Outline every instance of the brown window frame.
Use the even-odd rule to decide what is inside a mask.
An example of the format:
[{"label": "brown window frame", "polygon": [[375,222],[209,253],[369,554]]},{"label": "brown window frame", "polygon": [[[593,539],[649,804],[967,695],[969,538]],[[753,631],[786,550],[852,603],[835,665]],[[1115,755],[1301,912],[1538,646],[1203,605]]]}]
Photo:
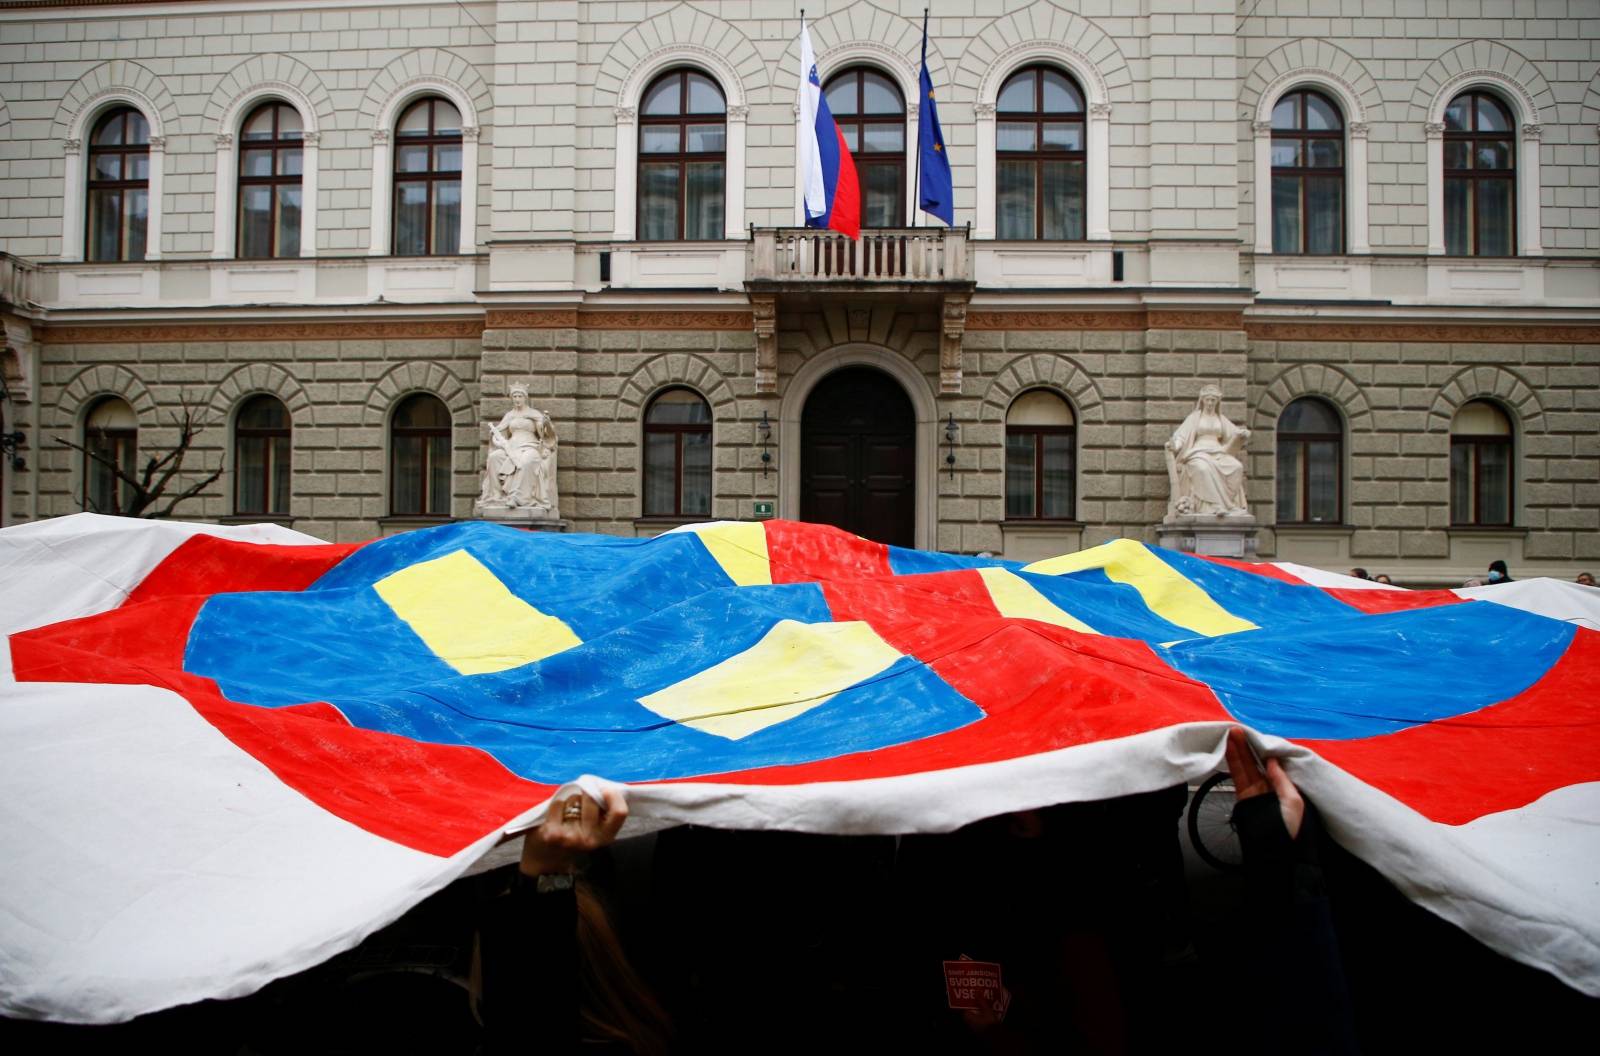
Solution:
[{"label": "brown window frame", "polygon": [[[1032,64],[1009,74],[1001,85],[996,101],[1004,95],[1006,86],[1026,73],[1034,76],[1034,110],[1030,112],[996,110],[996,191],[999,184],[999,166],[1001,162],[1030,162],[1034,170],[1034,207],[1035,229],[1032,241],[1079,241],[1085,239],[1089,204],[1087,184],[1087,140],[1088,124],[1087,97],[1079,81],[1066,70],[1049,64]],[[1045,235],[1044,164],[1048,162],[1080,162],[1083,174],[1084,230],[1063,239],[1047,239]],[[1066,79],[1076,93],[1083,108],[1076,111],[1044,111],[1044,72],[1053,73]],[[1045,124],[1077,124],[1083,149],[1076,151],[1043,150]],[[1020,124],[1033,123],[1035,149],[1031,151],[1008,151],[999,147],[999,126],[1003,124]],[[998,230],[998,193],[996,195],[996,226]]]},{"label": "brown window frame", "polygon": [[[1454,179],[1466,181],[1468,196],[1467,256],[1502,256],[1481,253],[1479,246],[1479,202],[1478,185],[1483,182],[1506,181],[1511,185],[1509,216],[1508,256],[1517,256],[1518,230],[1517,170],[1519,160],[1517,118],[1515,111],[1494,92],[1481,89],[1470,89],[1453,96],[1446,107],[1446,111],[1460,99],[1467,98],[1470,117],[1470,129],[1454,130],[1446,127],[1444,134],[1444,157],[1448,158],[1450,142],[1463,142],[1467,144],[1467,158],[1474,159],[1479,141],[1509,143],[1509,165],[1503,169],[1451,168],[1445,165],[1441,174],[1444,189]],[[1506,115],[1508,128],[1502,131],[1483,131],[1478,128],[1478,102],[1480,98],[1487,99]],[[1446,230],[1445,245],[1449,245],[1450,239]]]},{"label": "brown window frame", "polygon": [[[281,208],[281,200],[278,187],[302,187],[304,156],[303,130],[288,140],[281,136],[279,125],[280,110],[287,109],[298,114],[290,104],[274,99],[253,107],[239,127],[238,142],[238,170],[236,198],[236,259],[278,259],[278,218]],[[245,236],[245,187],[267,186],[272,188],[273,222],[269,225],[268,252],[264,255],[247,255],[243,252]],[[261,110],[268,107],[273,108],[272,136],[270,140],[246,140],[243,133]],[[245,157],[248,152],[271,150],[270,176],[245,176]],[[279,175],[279,154],[293,150],[301,155],[301,171],[290,175]],[[307,206],[302,197],[301,210]]]},{"label": "brown window frame", "polygon": [[[289,509],[273,509],[274,486],[273,480],[276,464],[274,440],[282,439],[292,444],[292,422],[286,405],[277,397],[264,393],[255,393],[244,400],[236,416],[234,434],[234,510],[237,515],[287,516]],[[257,508],[247,509],[241,500],[243,456],[241,446],[245,441],[258,441],[264,444],[262,491]],[[272,399],[282,411],[286,424],[281,427],[252,427],[237,424],[253,402]],[[292,446],[286,459],[292,480]]]},{"label": "brown window frame", "polygon": [[[1344,524],[1343,487],[1344,457],[1343,430],[1329,433],[1284,431],[1280,429],[1276,432],[1277,456],[1280,460],[1287,445],[1299,447],[1300,483],[1296,517],[1285,520],[1274,511],[1276,523],[1298,525],[1340,525]],[[1317,520],[1310,517],[1311,502],[1310,443],[1331,441],[1334,445],[1334,520]],[[1289,402],[1279,414],[1279,422],[1294,403],[1307,399],[1323,404],[1337,420],[1343,420],[1332,403],[1319,397],[1299,397]],[[1275,463],[1275,487],[1278,482]]]},{"label": "brown window frame", "polygon": [[[678,67],[653,78],[640,96],[635,183],[635,231],[641,234],[645,229],[643,210],[645,202],[643,170],[645,165],[676,163],[678,167],[676,225],[674,238],[650,241],[691,241],[684,236],[688,211],[688,165],[692,163],[720,162],[723,175],[723,210],[726,219],[728,168],[726,148],[727,136],[726,93],[719,82],[707,72],[693,67]],[[692,114],[687,111],[689,95],[688,79],[691,74],[703,77],[715,87],[724,104],[724,109],[717,113]],[[674,77],[679,80],[678,111],[672,115],[644,115],[644,102],[661,82]],[[722,124],[724,149],[719,152],[691,152],[686,149],[689,125]],[[646,127],[678,126],[679,151],[645,153],[643,143]],[[719,234],[711,239],[696,239],[692,241],[715,241],[721,239]]]},{"label": "brown window frame", "polygon": [[[109,468],[87,452],[94,451],[97,441],[111,448],[116,469],[131,475],[136,474],[138,462],[137,440],[139,428],[92,428],[87,422],[101,406],[111,400],[127,403],[122,397],[107,395],[93,401],[85,418],[83,428],[84,466],[83,487],[80,507],[83,511],[117,515],[122,513],[124,493],[129,486]],[[112,473],[111,488],[113,503],[111,509],[100,509],[97,504],[91,504],[90,493],[95,472]],[[122,454],[124,441],[129,464],[123,465]]]},{"label": "brown window frame", "polygon": [[[141,111],[131,106],[118,106],[95,120],[88,137],[84,224],[84,261],[89,262],[119,262],[145,259],[148,254],[148,215],[159,204],[150,199],[148,171],[152,163],[149,139],[149,121]],[[96,192],[113,192],[120,193],[117,229],[117,255],[113,258],[98,258],[93,256],[94,238],[94,205]],[[128,224],[128,208],[127,191],[144,190],[147,203],[146,254],[138,258],[129,258],[125,238]],[[141,180],[99,180],[95,178],[97,157],[113,154],[120,156],[119,171],[126,175],[130,156],[143,155],[146,160],[146,177]],[[123,121],[122,143],[117,144],[98,144],[99,133],[114,119]],[[130,116],[139,118],[145,125],[145,139],[138,143],[128,143],[127,120]]]},{"label": "brown window frame", "polygon": [[[1490,400],[1473,400],[1468,403],[1485,403],[1491,406],[1506,420],[1508,432],[1491,434],[1458,433],[1452,430],[1450,437],[1451,456],[1450,463],[1453,473],[1455,459],[1454,452],[1459,447],[1471,449],[1472,474],[1469,495],[1471,509],[1471,519],[1457,520],[1452,487],[1450,501],[1450,525],[1461,527],[1511,527],[1516,521],[1516,469],[1515,428],[1510,414],[1505,408]],[[1504,520],[1486,521],[1482,515],[1482,477],[1481,454],[1483,449],[1490,446],[1503,447],[1505,451],[1506,477],[1506,514]]]},{"label": "brown window frame", "polygon": [[[427,392],[413,392],[401,397],[394,406],[389,425],[389,470],[390,474],[389,507],[392,516],[445,518],[450,516],[449,509],[453,496],[448,486],[444,500],[445,512],[439,513],[433,512],[432,478],[434,469],[431,443],[424,442],[421,446],[420,470],[421,480],[419,511],[404,511],[399,508],[396,492],[399,476],[397,462],[399,449],[395,441],[400,438],[418,438],[426,441],[443,437],[447,441],[446,456],[447,463],[453,452],[452,428],[448,406],[437,395]],[[446,424],[442,426],[401,426],[396,424],[401,410],[406,404],[419,397],[425,397],[436,401],[445,411]],[[453,465],[449,477],[453,482]]]},{"label": "brown window frame", "polygon": [[[466,177],[463,169],[447,170],[434,168],[438,146],[455,146],[464,161],[464,137],[459,129],[452,133],[439,133],[436,129],[435,105],[441,103],[457,111],[458,120],[464,121],[465,117],[451,100],[438,96],[426,96],[411,103],[399,114],[394,124],[391,166],[392,195],[391,210],[391,255],[445,256],[460,253],[459,232],[457,247],[447,253],[435,247],[435,188],[438,183],[453,181],[463,185]],[[401,197],[400,188],[402,183],[425,183],[427,191],[425,209],[424,248],[421,254],[401,254],[399,250]],[[399,169],[403,147],[427,146],[429,150],[429,168],[425,171]],[[400,129],[408,115],[419,106],[428,106],[428,131],[427,135],[401,134]],[[469,222],[469,218],[462,214],[457,228]]]},{"label": "brown window frame", "polygon": [[[1274,239],[1273,254],[1331,256],[1344,255],[1347,247],[1347,196],[1348,188],[1345,165],[1347,152],[1345,117],[1339,104],[1325,93],[1311,89],[1297,89],[1282,96],[1274,105],[1274,110],[1286,100],[1296,100],[1299,127],[1292,130],[1281,130],[1275,127],[1271,129],[1269,151],[1280,142],[1298,142],[1301,148],[1297,152],[1302,164],[1294,166],[1271,165],[1270,179],[1275,184],[1280,177],[1295,179],[1299,187],[1298,203],[1300,246],[1293,250],[1279,249]],[[1330,254],[1313,254],[1309,247],[1311,227],[1308,221],[1306,182],[1308,178],[1327,178],[1337,176],[1341,187],[1338,224],[1339,247]],[[1313,130],[1308,127],[1307,116],[1310,96],[1318,97],[1338,116],[1340,126],[1332,130]],[[1304,163],[1310,156],[1310,144],[1314,141],[1338,141],[1340,162],[1338,166],[1312,166]],[[1272,197],[1274,188],[1269,186],[1265,192]],[[1275,222],[1275,215],[1269,206],[1269,217]]]},{"label": "brown window frame", "polygon": [[[909,137],[906,103],[900,88],[889,75],[876,68],[868,66],[853,66],[833,74],[821,90],[825,98],[831,87],[846,78],[854,77],[856,90],[855,113],[841,117],[837,112],[832,115],[842,132],[854,126],[857,146],[852,152],[861,188],[861,209],[864,228],[866,203],[864,169],[868,167],[894,168],[896,173],[896,223],[884,226],[892,228],[906,226],[906,200],[907,144]],[[899,103],[899,112],[895,114],[866,114],[865,109],[865,77],[868,73],[878,76],[890,87]],[[864,149],[867,129],[871,126],[899,126],[902,145],[900,152],[869,152]]]},{"label": "brown window frame", "polygon": [[[1008,506],[1004,515],[1008,521],[1042,520],[1047,521],[1074,520],[1076,516],[1076,425],[1049,426],[1008,424],[1005,429],[1008,449],[1010,437],[1031,435],[1033,440],[1033,481],[1034,487],[1033,514],[1014,514]],[[1065,436],[1069,438],[1068,509],[1066,517],[1043,515],[1043,482],[1044,440],[1045,436]]]},{"label": "brown window frame", "polygon": [[[673,497],[672,511],[652,510],[647,507],[650,494],[649,481],[650,469],[647,456],[640,459],[645,477],[641,500],[642,515],[646,517],[686,517],[709,516],[712,495],[707,495],[707,510],[684,512],[683,505],[684,437],[689,434],[706,435],[709,448],[712,428],[710,404],[703,394],[686,386],[671,386],[655,394],[646,405],[643,422],[644,452],[648,453],[648,439],[650,435],[674,434]],[[701,423],[652,423],[649,419],[651,411],[663,396],[677,392],[687,393],[694,396],[706,410],[708,421]],[[713,485],[716,469],[713,463]]]}]

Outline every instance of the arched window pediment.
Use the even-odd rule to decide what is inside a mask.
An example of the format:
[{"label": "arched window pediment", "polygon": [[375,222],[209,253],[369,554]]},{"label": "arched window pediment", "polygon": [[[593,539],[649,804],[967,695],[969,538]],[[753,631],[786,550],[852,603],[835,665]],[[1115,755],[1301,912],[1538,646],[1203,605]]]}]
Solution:
[{"label": "arched window pediment", "polygon": [[720,86],[709,75],[693,67],[679,67],[658,75],[644,90],[638,117],[637,230],[640,239],[650,241],[722,239],[726,225],[727,134],[726,103]]}]

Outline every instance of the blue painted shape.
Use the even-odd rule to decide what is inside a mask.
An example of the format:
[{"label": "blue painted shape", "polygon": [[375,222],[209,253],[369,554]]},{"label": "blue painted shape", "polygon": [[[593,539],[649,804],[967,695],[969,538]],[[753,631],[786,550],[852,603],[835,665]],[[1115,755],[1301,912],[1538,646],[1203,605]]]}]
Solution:
[{"label": "blue painted shape", "polygon": [[1183,673],[1210,685],[1226,708],[1241,721],[1259,730],[1288,738],[1351,739],[1387,734],[1439,719],[1468,714],[1517,695],[1539,680],[1565,652],[1577,630],[1572,625],[1491,603],[1474,602],[1324,623],[1314,623],[1184,642],[1163,651],[1161,656]]},{"label": "blue painted shape", "polygon": [[1234,569],[1173,550],[1151,546],[1150,551],[1206,592],[1217,604],[1230,613],[1264,628],[1304,622],[1365,619],[1365,615],[1355,608],[1338,600],[1317,587],[1287,583],[1273,578]]},{"label": "blue painted shape", "polygon": [[1022,579],[1059,607],[1105,635],[1141,639],[1154,645],[1195,637],[1195,632],[1170,622],[1150,610],[1137,590],[1132,585],[1113,582],[1100,567],[1059,575],[1018,572]]},{"label": "blue painted shape", "polygon": [[[430,652],[367,586],[332,584],[375,579],[393,569],[377,561],[356,576],[328,578],[310,592],[219,595],[206,602],[191,632],[185,668],[216,679],[228,698],[266,706],[324,700],[337,706],[352,724],[434,743],[473,745],[490,752],[507,768],[534,781],[557,781],[586,770],[625,780],[677,777],[807,761],[884,747],[941,733],[982,718],[982,711],[917,661],[906,659],[805,714],[736,742],[678,725],[643,707],[638,700],[751,647],[782,618],[812,623],[832,620],[822,590],[815,584],[713,589],[633,618],[543,661],[496,674],[459,676]],[[433,549],[410,549],[413,560],[436,556]]]},{"label": "blue painted shape", "polygon": [[987,567],[1003,567],[1015,570],[1021,568],[1023,563],[996,558],[986,558],[911,549],[894,546],[888,546],[890,568],[896,575],[906,575],[966,570]]}]

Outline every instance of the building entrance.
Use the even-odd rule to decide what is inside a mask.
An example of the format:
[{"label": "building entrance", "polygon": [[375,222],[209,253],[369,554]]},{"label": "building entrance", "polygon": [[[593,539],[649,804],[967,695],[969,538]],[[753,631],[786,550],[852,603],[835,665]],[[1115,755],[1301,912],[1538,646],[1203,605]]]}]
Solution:
[{"label": "building entrance", "polygon": [[808,396],[801,416],[801,518],[811,522],[831,524],[873,540],[909,548],[915,544],[915,414],[909,397],[891,376],[869,367],[847,367],[826,376]]}]

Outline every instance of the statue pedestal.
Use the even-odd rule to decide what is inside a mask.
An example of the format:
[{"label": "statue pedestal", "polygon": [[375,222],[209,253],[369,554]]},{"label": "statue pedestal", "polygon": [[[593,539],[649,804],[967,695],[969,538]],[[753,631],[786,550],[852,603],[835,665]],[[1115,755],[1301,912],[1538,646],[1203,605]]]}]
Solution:
[{"label": "statue pedestal", "polygon": [[545,511],[537,511],[525,508],[486,508],[475,506],[473,515],[474,519],[529,531],[550,532],[567,532],[570,526],[568,520],[549,517]]},{"label": "statue pedestal", "polygon": [[1203,556],[1215,556],[1246,560],[1256,560],[1258,524],[1252,515],[1210,515],[1170,514],[1157,529],[1159,545],[1165,548]]}]

